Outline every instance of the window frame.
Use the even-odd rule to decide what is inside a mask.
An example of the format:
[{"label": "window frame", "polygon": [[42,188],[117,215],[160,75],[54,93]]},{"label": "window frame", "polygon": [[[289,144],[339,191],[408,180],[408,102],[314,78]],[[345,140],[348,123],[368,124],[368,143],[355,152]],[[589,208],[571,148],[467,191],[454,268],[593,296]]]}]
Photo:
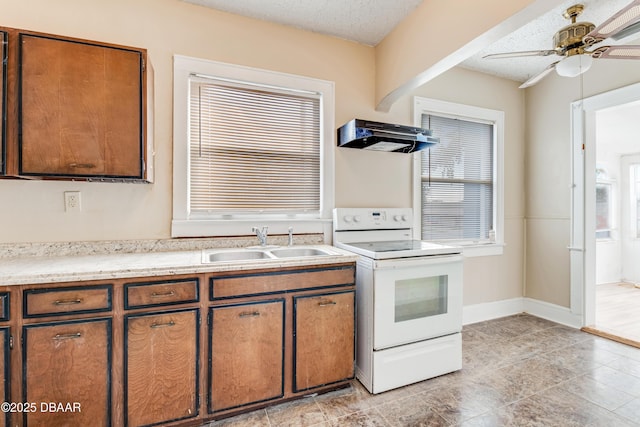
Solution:
[{"label": "window frame", "polygon": [[[469,121],[475,121],[494,124],[494,146],[493,179],[494,183],[493,202],[493,218],[495,238],[491,243],[479,243],[467,241],[446,241],[446,244],[460,246],[463,250],[463,254],[468,257],[502,255],[505,246],[504,237],[504,112],[496,110],[422,97],[414,97],[413,108],[414,115],[413,120],[414,126],[421,127],[423,113],[427,114]],[[413,161],[413,183],[414,237],[420,240],[422,217],[421,202],[422,196],[421,156],[420,152],[414,154]]]},{"label": "window frame", "polygon": [[[171,227],[171,237],[227,236],[250,235],[252,226],[269,226],[269,234],[286,234],[289,226],[293,227],[295,233],[323,233],[326,241],[331,236],[332,210],[334,206],[334,179],[335,161],[334,157],[335,135],[334,111],[335,107],[335,86],[334,82],[221,62],[178,55],[174,55],[173,138],[173,213]],[[321,145],[320,150],[320,211],[316,214],[244,214],[205,217],[201,214],[191,215],[189,204],[189,80],[197,75],[240,82],[250,85],[270,86],[275,89],[282,88],[293,91],[314,92],[320,94]]]}]

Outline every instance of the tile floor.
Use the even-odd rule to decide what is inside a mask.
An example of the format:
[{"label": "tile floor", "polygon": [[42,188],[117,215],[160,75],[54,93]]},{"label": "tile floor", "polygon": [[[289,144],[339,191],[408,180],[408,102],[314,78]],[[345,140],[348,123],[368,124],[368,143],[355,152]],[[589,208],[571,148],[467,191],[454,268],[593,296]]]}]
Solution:
[{"label": "tile floor", "polygon": [[268,408],[211,423],[210,427],[229,426],[469,426],[560,426],[565,427],[604,426],[608,427],[640,426],[640,350],[529,315],[523,314],[465,326],[463,330],[463,370],[377,395],[371,395],[355,380],[349,388]]}]

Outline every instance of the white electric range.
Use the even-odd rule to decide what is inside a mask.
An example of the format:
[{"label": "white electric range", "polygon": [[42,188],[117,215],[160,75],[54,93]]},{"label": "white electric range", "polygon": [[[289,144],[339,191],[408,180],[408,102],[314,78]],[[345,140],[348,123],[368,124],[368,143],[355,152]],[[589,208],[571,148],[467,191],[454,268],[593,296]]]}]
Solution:
[{"label": "white electric range", "polygon": [[334,212],[334,246],[359,254],[356,271],[357,319],[356,376],[371,393],[378,393],[462,369],[462,273],[463,259],[460,248],[413,239],[412,210],[408,208],[336,208]]}]

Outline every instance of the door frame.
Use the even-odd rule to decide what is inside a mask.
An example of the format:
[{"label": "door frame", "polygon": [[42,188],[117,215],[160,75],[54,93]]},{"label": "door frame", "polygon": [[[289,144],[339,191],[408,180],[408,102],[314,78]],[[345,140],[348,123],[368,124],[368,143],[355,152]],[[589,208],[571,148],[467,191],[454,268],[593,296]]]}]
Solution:
[{"label": "door frame", "polygon": [[582,326],[595,325],[595,262],[596,258],[595,215],[586,214],[595,212],[596,122],[595,117],[598,110],[616,106],[640,100],[640,82],[589,97],[571,103],[571,172],[572,176],[571,193],[571,227],[569,248],[570,254],[571,312],[582,317]]}]

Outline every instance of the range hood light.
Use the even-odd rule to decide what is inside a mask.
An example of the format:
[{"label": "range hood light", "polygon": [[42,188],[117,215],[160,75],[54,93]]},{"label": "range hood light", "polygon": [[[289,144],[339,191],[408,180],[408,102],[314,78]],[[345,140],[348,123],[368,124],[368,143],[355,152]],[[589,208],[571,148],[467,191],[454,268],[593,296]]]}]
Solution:
[{"label": "range hood light", "polygon": [[409,153],[425,149],[439,142],[439,138],[433,137],[431,130],[422,128],[369,121],[358,119],[353,119],[339,128],[337,137],[338,141],[338,146],[343,147],[354,148],[378,151]]}]

